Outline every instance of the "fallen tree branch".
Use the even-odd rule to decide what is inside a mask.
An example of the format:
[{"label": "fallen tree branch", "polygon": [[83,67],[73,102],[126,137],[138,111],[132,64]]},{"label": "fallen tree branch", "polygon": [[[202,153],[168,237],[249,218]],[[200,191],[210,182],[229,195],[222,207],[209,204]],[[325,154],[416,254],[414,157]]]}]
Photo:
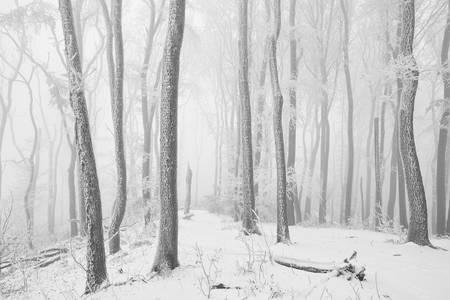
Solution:
[{"label": "fallen tree branch", "polygon": [[12,260],[2,261],[0,265],[0,270],[10,267],[15,264],[20,263],[28,263],[35,262],[35,268],[41,268],[47,266],[56,261],[60,259],[60,255],[68,252],[68,248],[51,248],[40,251],[38,255],[27,257],[20,258],[16,260]]},{"label": "fallen tree branch", "polygon": [[357,278],[358,280],[363,281],[365,277],[365,268],[357,265],[351,262],[351,261],[355,259],[357,254],[356,250],[350,257],[345,259],[342,263],[337,264],[333,262],[329,263],[314,262],[310,261],[300,260],[294,258],[284,257],[274,257],[274,261],[279,264],[287,267],[309,272],[316,273],[329,273],[334,272],[336,273],[335,277],[341,276],[345,276],[349,280],[353,278]]}]

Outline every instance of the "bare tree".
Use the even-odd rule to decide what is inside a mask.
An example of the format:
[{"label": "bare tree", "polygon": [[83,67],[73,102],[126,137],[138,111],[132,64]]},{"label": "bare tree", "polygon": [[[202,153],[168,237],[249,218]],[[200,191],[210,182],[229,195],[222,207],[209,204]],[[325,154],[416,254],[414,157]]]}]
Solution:
[{"label": "bare tree", "polygon": [[251,119],[250,94],[248,80],[248,0],[243,0],[239,2],[239,84],[239,90],[241,117],[241,136],[243,168],[242,175],[243,212],[242,216],[243,220],[243,229],[246,234],[259,234],[259,230],[256,224],[253,169]]},{"label": "bare tree", "polygon": [[87,281],[86,286],[86,293],[95,292],[105,281],[107,277],[103,236],[101,201],[95,160],[90,133],[89,122],[85,98],[83,88],[83,77],[81,62],[81,58],[78,49],[74,26],[71,1],[69,0],[60,0],[59,5],[65,44],[66,59],[68,67],[69,89],[70,103],[74,113],[75,119],[75,137],[80,170],[80,179],[82,195],[86,202],[87,234],[88,238],[86,259],[87,263],[86,270]]},{"label": "bare tree", "polygon": [[450,101],[450,76],[448,62],[448,56],[450,41],[450,1],[448,1],[448,12],[442,44],[441,55],[442,77],[444,88],[444,103],[442,109],[442,113],[440,121],[437,156],[436,175],[437,215],[436,232],[438,235],[442,235],[446,233],[450,233],[450,228],[446,228],[446,154],[448,131],[450,112],[450,106],[448,102]]},{"label": "bare tree", "polygon": [[273,95],[273,125],[275,145],[275,150],[277,169],[277,242],[287,243],[290,241],[287,214],[286,191],[287,184],[286,181],[286,168],[284,146],[282,123],[282,114],[283,98],[279,83],[277,61],[277,46],[276,44],[279,36],[281,24],[281,15],[280,0],[274,0],[274,26],[273,31],[269,36],[269,66],[271,78],[271,83]]},{"label": "bare tree", "polygon": [[344,66],[344,70],[346,81],[347,94],[348,106],[347,129],[348,147],[348,162],[346,184],[345,213],[344,216],[346,224],[349,224],[351,215],[352,194],[353,182],[354,160],[353,114],[353,97],[352,84],[349,63],[349,19],[348,4],[345,0],[340,0],[341,8],[343,14],[344,24],[344,39],[343,44]]},{"label": "bare tree", "polygon": [[188,215],[190,211],[191,201],[191,196],[192,178],[192,171],[189,164],[188,163],[186,174],[186,195],[184,207],[184,214],[187,215]]},{"label": "bare tree", "polygon": [[410,219],[408,231],[408,241],[421,245],[430,245],[428,234],[428,227],[426,200],[424,188],[414,140],[413,120],[414,104],[417,89],[419,72],[417,66],[413,53],[413,48],[415,21],[415,4],[414,0],[406,0],[402,5],[402,23],[399,59],[402,67],[402,91],[400,111],[400,129],[401,151],[403,163],[405,171],[408,194],[410,211]]},{"label": "bare tree", "polygon": [[178,220],[177,197],[177,117],[178,95],[178,88],[180,61],[180,55],[183,38],[185,14],[185,0],[170,0],[169,5],[169,9],[168,26],[163,57],[162,86],[161,92],[160,151],[161,155],[160,162],[160,192],[161,210],[159,238],[157,250],[152,270],[158,272],[174,269],[179,265],[178,258]]}]

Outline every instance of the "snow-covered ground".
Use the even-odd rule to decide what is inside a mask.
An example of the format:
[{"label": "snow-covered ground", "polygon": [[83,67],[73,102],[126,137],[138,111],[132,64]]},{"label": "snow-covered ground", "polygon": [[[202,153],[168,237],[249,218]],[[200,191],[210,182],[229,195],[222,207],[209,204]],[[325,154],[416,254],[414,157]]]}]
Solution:
[{"label": "snow-covered ground", "polygon": [[[240,289],[212,290],[210,295],[212,299],[408,299],[450,299],[450,252],[398,242],[399,237],[394,235],[361,230],[303,227],[296,226],[289,228],[293,245],[274,245],[275,224],[262,224],[263,236],[244,237],[239,231],[239,224],[233,222],[227,217],[219,216],[203,211],[193,211],[194,215],[190,220],[179,219],[179,253],[180,267],[165,276],[155,276],[149,273],[153,260],[156,243],[156,237],[147,237],[147,243],[141,241],[146,234],[142,232],[142,224],[135,224],[122,232],[123,251],[107,259],[110,286],[93,295],[88,299],[204,299],[208,293],[208,284],[222,284]],[[72,249],[63,259],[43,269],[19,268],[1,277],[0,286],[3,296],[20,299],[78,299],[84,293],[85,275],[82,266],[84,259],[84,247],[80,241],[73,241],[63,244]],[[327,262],[332,261],[340,262],[355,250],[358,254],[358,263],[366,267],[367,280],[362,282],[290,269],[270,262],[270,255],[282,255],[307,260]],[[450,239],[432,240],[435,246],[450,249]]]}]

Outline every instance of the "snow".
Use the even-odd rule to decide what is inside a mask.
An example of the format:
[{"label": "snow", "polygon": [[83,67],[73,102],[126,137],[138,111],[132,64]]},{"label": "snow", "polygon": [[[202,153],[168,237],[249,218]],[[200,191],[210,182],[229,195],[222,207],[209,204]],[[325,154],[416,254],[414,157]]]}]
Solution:
[{"label": "snow", "polygon": [[[166,275],[158,276],[149,273],[155,252],[156,237],[143,231],[141,223],[126,228],[122,233],[123,250],[115,255],[107,257],[108,273],[110,286],[85,299],[204,299],[208,293],[206,279],[201,266],[202,262],[212,284],[222,284],[241,289],[211,290],[211,299],[268,299],[272,298],[289,299],[448,299],[450,292],[450,252],[399,242],[399,235],[360,230],[291,226],[290,230],[292,245],[274,245],[275,224],[260,224],[264,236],[245,237],[239,232],[240,224],[232,222],[230,218],[216,215],[203,211],[192,211],[194,215],[190,220],[179,219],[179,253],[180,267]],[[61,260],[45,268],[35,269],[22,267],[1,276],[0,285],[3,296],[15,299],[79,299],[84,292],[85,274],[79,263],[84,264],[84,246],[81,240],[73,240],[64,244],[73,250]],[[270,255],[288,256],[303,260],[322,262],[334,261],[338,263],[350,255],[357,250],[357,262],[366,267],[367,280],[363,282],[334,277],[327,274],[315,274],[288,268],[270,262]],[[450,239],[433,239],[434,246],[450,249]]]}]

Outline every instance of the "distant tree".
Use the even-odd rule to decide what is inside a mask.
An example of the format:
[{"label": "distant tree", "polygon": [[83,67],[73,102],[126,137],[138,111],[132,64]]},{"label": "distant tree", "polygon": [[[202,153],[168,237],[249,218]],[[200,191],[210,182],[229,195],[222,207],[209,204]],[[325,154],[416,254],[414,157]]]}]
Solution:
[{"label": "distant tree", "polygon": [[401,151],[407,186],[410,211],[410,219],[408,231],[408,241],[421,245],[430,245],[428,234],[428,225],[427,210],[425,192],[414,140],[413,119],[414,105],[418,82],[419,73],[413,53],[413,48],[415,21],[415,4],[414,0],[405,0],[402,4],[402,15],[401,22],[402,24],[400,46],[399,61],[402,67],[401,73],[402,79],[402,90],[400,112],[400,129]]},{"label": "distant tree", "polygon": [[274,26],[273,31],[269,36],[269,66],[271,78],[271,83],[273,95],[273,125],[275,145],[275,150],[277,170],[277,242],[281,242],[285,243],[290,241],[287,214],[286,191],[287,184],[286,179],[286,169],[283,134],[282,123],[282,116],[283,98],[279,83],[277,61],[277,41],[279,36],[281,24],[281,13],[280,0],[274,0]]},{"label": "distant tree", "polygon": [[86,102],[83,89],[83,76],[80,55],[78,49],[74,26],[72,6],[70,0],[60,0],[59,5],[65,44],[65,49],[69,82],[69,90],[70,104],[73,110],[75,118],[75,137],[80,170],[80,179],[82,195],[86,203],[87,236],[88,236],[86,259],[87,264],[86,269],[87,280],[85,293],[90,293],[94,292],[100,288],[107,278],[107,274],[105,260],[105,253],[103,235],[102,214],[100,192],[98,181],[95,159],[92,144]]},{"label": "distant tree", "polygon": [[186,195],[184,207],[184,213],[185,215],[189,214],[190,210],[191,202],[191,197],[192,179],[192,171],[189,164],[188,164],[186,172]]},{"label": "distant tree", "polygon": [[243,229],[246,234],[259,234],[259,230],[256,223],[255,199],[254,194],[253,162],[251,122],[251,117],[250,96],[248,78],[248,0],[241,0],[239,3],[239,91],[241,116],[241,135],[243,168],[242,175],[243,212],[242,214],[243,222]]},{"label": "distant tree", "polygon": [[177,191],[177,120],[178,98],[178,87],[180,63],[180,55],[183,38],[185,14],[185,0],[170,0],[169,5],[169,10],[168,25],[163,58],[162,84],[161,93],[160,150],[161,155],[160,162],[160,197],[161,205],[159,239],[155,259],[152,270],[158,272],[162,272],[176,268],[179,264],[178,259],[178,226]]}]

